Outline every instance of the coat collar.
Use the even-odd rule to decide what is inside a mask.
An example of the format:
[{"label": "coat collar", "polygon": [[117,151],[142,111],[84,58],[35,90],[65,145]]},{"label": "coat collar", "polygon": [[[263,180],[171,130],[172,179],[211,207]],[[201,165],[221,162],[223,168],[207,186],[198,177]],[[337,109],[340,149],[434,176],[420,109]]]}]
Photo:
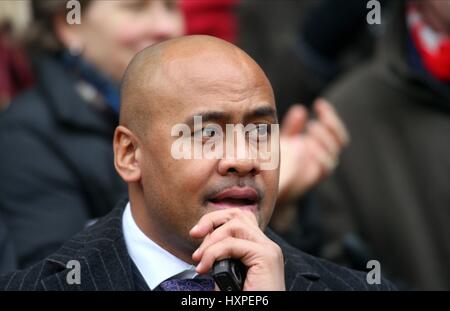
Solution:
[{"label": "coat collar", "polygon": [[71,127],[92,131],[99,132],[107,135],[111,135],[117,122],[117,117],[113,113],[106,109],[102,111],[96,109],[83,98],[77,90],[78,81],[65,70],[61,63],[56,58],[45,55],[39,55],[33,59],[33,66],[37,76],[38,87],[42,94],[46,99],[46,103],[53,113],[57,121]]}]

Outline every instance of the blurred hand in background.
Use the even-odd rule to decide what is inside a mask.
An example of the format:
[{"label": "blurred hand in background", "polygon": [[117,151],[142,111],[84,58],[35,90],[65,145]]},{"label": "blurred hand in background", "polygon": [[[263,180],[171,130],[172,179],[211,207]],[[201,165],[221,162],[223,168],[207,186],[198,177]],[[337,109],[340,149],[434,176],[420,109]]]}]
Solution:
[{"label": "blurred hand in background", "polygon": [[313,109],[318,118],[311,118],[306,108],[301,105],[294,105],[289,109],[281,127],[280,146],[281,155],[280,174],[278,205],[295,199],[305,193],[331,173],[338,163],[339,155],[341,151],[349,142],[349,136],[343,123],[332,106],[325,99],[319,99],[314,102]]}]

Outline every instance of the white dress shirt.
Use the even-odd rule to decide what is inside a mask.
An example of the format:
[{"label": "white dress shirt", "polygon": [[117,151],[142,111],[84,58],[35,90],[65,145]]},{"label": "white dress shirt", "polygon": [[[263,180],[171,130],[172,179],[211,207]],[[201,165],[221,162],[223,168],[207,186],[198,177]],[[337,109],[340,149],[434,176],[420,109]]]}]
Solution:
[{"label": "white dress shirt", "polygon": [[130,203],[128,203],[123,214],[122,222],[124,237],[128,253],[151,290],[153,290],[162,282],[182,272],[183,278],[194,278],[197,274],[194,266],[179,259],[161,247],[144,234],[137,225],[132,215]]}]

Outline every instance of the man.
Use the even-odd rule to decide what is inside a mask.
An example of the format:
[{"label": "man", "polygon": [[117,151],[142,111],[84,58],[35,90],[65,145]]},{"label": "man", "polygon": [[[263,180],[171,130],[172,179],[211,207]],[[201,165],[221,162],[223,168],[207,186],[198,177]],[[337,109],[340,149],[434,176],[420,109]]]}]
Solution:
[{"label": "man", "polygon": [[[450,146],[449,142],[450,126],[450,1],[431,0],[423,1],[396,2],[397,7],[387,28],[376,58],[340,81],[329,90],[328,97],[344,120],[352,137],[352,143],[342,155],[339,167],[331,178],[319,187],[318,200],[324,220],[324,228],[326,232],[326,247],[324,256],[330,259],[361,264],[354,259],[361,258],[364,265],[366,253],[373,259],[377,258],[391,278],[402,281],[406,287],[427,290],[450,290],[450,244],[448,240],[450,236],[450,191]],[[356,243],[356,236],[371,248],[367,251]]]},{"label": "man", "polygon": [[[174,153],[174,143],[180,139],[190,147],[204,147],[211,137],[223,138],[218,133],[229,125],[255,125],[258,141],[266,140],[273,141],[271,132],[262,130],[277,123],[273,91],[267,78],[259,66],[245,53],[233,45],[219,39],[206,36],[189,36],[170,40],[146,49],[137,55],[130,64],[123,81],[120,123],[116,130],[114,140],[115,166],[119,174],[129,185],[129,202],[122,203],[107,216],[66,243],[59,251],[27,270],[11,274],[0,279],[0,288],[8,290],[148,290],[199,289],[212,290],[216,287],[208,273],[215,261],[230,257],[239,260],[248,268],[243,290],[329,290],[390,289],[391,285],[382,279],[381,285],[369,285],[363,273],[349,270],[310,256],[292,248],[269,230],[264,231],[273,211],[278,191],[279,166],[267,167],[258,150],[257,157],[246,151],[252,142],[238,139],[246,134],[236,128],[230,133],[237,141],[232,146],[237,149],[223,157],[179,158]],[[180,125],[196,132],[180,137],[173,136],[174,126]],[[70,268],[75,263],[79,263],[80,282],[71,281]],[[269,147],[270,155],[277,158],[278,136]],[[195,121],[201,115],[203,126],[198,129]]]}]

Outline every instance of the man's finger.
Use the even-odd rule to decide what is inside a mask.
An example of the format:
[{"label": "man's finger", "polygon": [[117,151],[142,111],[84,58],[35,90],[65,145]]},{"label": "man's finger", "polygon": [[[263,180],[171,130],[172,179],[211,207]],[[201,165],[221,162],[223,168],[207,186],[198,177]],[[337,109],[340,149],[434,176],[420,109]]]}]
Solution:
[{"label": "man's finger", "polygon": [[192,258],[196,261],[200,260],[203,255],[205,249],[211,245],[217,243],[222,240],[229,237],[233,237],[247,240],[255,242],[265,242],[265,237],[260,229],[256,226],[252,227],[238,219],[232,219],[221,226],[208,235],[204,240],[200,246],[193,254]]},{"label": "man's finger", "polygon": [[338,155],[340,148],[339,144],[336,140],[335,136],[330,132],[330,130],[321,123],[316,121],[310,121],[307,126],[307,132],[311,138],[316,140],[321,143],[326,150],[334,157]]},{"label": "man's finger", "polygon": [[251,258],[251,254],[260,251],[261,253],[263,245],[253,242],[246,240],[228,237],[212,245],[206,249],[199,263],[196,268],[197,273],[202,274],[207,273],[212,267],[215,261],[230,258],[234,258],[240,260],[244,265],[248,267],[252,265]]},{"label": "man's finger", "polygon": [[220,226],[234,218],[241,218],[245,222],[249,224],[257,224],[257,220],[255,215],[250,211],[242,210],[238,208],[230,208],[226,209],[215,211],[208,213],[202,217],[194,227],[189,232],[192,237],[197,238],[202,238],[212,231],[216,228]]},{"label": "man's finger", "polygon": [[324,177],[327,173],[335,168],[336,162],[337,161],[335,157],[334,157],[324,148],[322,144],[317,141],[318,140],[311,139],[309,142],[310,146],[309,146],[311,154],[310,156],[314,157],[317,161],[317,162],[320,167],[321,174],[320,175],[320,179]]},{"label": "man's finger", "polygon": [[306,123],[307,118],[308,114],[306,109],[303,105],[295,104],[289,109],[282,123],[281,130],[280,134],[290,136],[300,134],[303,130]]}]

